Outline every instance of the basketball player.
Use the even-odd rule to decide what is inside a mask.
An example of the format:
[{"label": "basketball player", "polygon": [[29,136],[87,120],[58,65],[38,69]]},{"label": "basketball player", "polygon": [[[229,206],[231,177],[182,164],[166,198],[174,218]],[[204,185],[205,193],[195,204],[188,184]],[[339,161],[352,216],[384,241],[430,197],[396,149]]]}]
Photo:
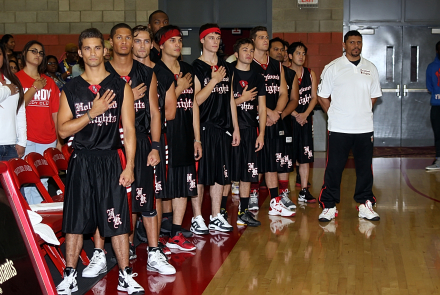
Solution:
[{"label": "basketball player", "polygon": [[[156,10],[150,14],[148,28],[152,31],[154,40],[154,36],[159,29],[169,24],[169,20],[168,16],[164,11],[160,10]],[[150,60],[154,63],[158,62],[160,59],[160,49],[158,44],[153,40],[153,47],[150,54]]]},{"label": "basketball player", "polygon": [[298,201],[303,202],[315,203],[316,199],[311,194],[308,189],[309,167],[310,163],[314,162],[313,133],[313,126],[312,122],[313,110],[317,102],[317,81],[315,73],[311,69],[303,67],[306,59],[307,48],[302,42],[293,42],[288,48],[288,54],[289,58],[292,62],[291,69],[295,71],[299,86],[299,100],[295,101],[296,109],[292,113],[293,119],[293,133],[294,157],[299,164],[299,170],[301,182],[301,190],[298,197]]},{"label": "basketball player", "polygon": [[209,229],[226,232],[232,231],[232,227],[220,212],[221,203],[224,186],[231,184],[230,171],[230,160],[231,146],[238,146],[240,141],[235,102],[230,92],[230,76],[229,69],[225,61],[217,57],[217,52],[219,48],[221,37],[221,31],[217,24],[205,24],[199,28],[199,38],[203,48],[201,56],[193,62],[194,80],[194,91],[195,99],[200,108],[201,140],[204,154],[199,163],[198,180],[198,197],[194,200],[199,204],[193,206],[194,216],[190,230],[197,234],[207,234],[208,230],[201,215],[201,207],[205,185],[210,186],[211,204],[212,215],[210,216]]},{"label": "basketball player", "polygon": [[[85,73],[75,78],[65,86],[60,99],[60,106],[58,114],[58,131],[62,139],[73,135],[72,146],[74,150],[70,160],[67,174],[63,218],[63,230],[66,234],[66,267],[63,280],[57,287],[58,294],[69,294],[78,290],[76,268],[79,254],[83,245],[83,234],[95,233],[97,226],[102,237],[111,237],[112,244],[117,260],[119,268],[118,291],[125,291],[130,294],[145,291],[132,277],[136,276],[129,266],[129,249],[128,234],[130,230],[130,217],[129,206],[125,187],[131,185],[134,179],[134,161],[136,148],[135,119],[133,94],[128,84],[118,76],[106,71],[104,65],[104,56],[106,52],[102,35],[97,29],[91,28],[80,33],[78,51],[85,64]],[[123,171],[118,151],[123,147],[120,138],[119,127],[122,122],[125,137],[124,142],[127,165]]]},{"label": "basketball player", "polygon": [[258,172],[257,153],[264,147],[264,136],[266,123],[265,88],[264,78],[257,72],[251,71],[250,66],[253,60],[254,47],[252,39],[239,39],[233,47],[237,60],[236,65],[232,72],[232,87],[231,94],[233,95],[237,109],[237,114],[240,131],[240,146],[232,148],[232,171],[231,175],[232,179],[240,181],[240,209],[238,213],[237,225],[260,226],[261,222],[255,219],[253,214],[248,210],[251,182],[258,182]]},{"label": "basketball player", "polygon": [[[269,215],[294,216],[295,212],[293,211],[296,207],[285,193],[278,197],[278,173],[280,173],[280,189],[284,190],[288,188],[288,173],[292,171],[293,167],[292,159],[285,152],[285,145],[289,142],[289,138],[285,136],[283,125],[280,120],[285,118],[293,109],[289,112],[290,108],[286,108],[288,101],[288,96],[286,83],[284,75],[284,70],[280,62],[268,56],[269,44],[269,36],[265,27],[256,27],[251,30],[250,34],[255,46],[254,58],[251,66],[251,70],[259,72],[265,78],[266,90],[266,107],[267,115],[264,147],[259,154],[259,158],[261,173],[264,173],[266,182],[271,198]],[[257,203],[255,206],[250,204],[249,209],[258,208]]]},{"label": "basketball player", "polygon": [[[379,216],[373,209],[376,199],[372,191],[373,184],[372,161],[374,136],[373,129],[373,115],[372,108],[378,97],[382,95],[377,69],[371,62],[361,57],[362,45],[362,35],[357,31],[350,31],[345,34],[343,45],[346,54],[330,62],[323,70],[317,92],[318,100],[324,111],[328,112],[328,139],[327,162],[322,189],[319,198],[319,202],[323,209],[318,221],[329,222],[337,216],[336,204],[340,202],[340,187],[342,174],[350,151],[352,149],[356,168],[356,186],[353,200],[360,203],[358,217],[370,220],[380,220]],[[331,103],[329,99],[331,95]]]}]

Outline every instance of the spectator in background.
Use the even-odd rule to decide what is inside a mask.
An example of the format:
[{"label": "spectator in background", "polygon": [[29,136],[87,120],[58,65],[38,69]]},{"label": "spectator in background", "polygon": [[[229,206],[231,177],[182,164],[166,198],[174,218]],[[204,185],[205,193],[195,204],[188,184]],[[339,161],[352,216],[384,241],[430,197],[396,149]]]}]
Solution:
[{"label": "spectator in background", "polygon": [[0,42],[4,44],[5,46],[6,54],[8,57],[12,55],[14,55],[15,41],[12,35],[8,34],[5,34],[1,39],[1,41]]},{"label": "spectator in background", "polygon": [[18,53],[16,59],[17,57],[17,61],[19,72],[21,69],[22,71],[24,67],[22,59],[22,54],[20,53],[22,52]]},{"label": "spectator in background", "polygon": [[72,68],[72,78],[74,78],[81,75],[84,71],[85,70],[84,61],[81,57],[79,57],[78,62],[78,64],[74,65]]},{"label": "spectator in background", "polygon": [[59,62],[59,71],[62,75],[63,80],[67,82],[69,82],[72,78],[72,67],[78,63],[78,46],[73,43],[68,43],[65,48],[65,54],[66,58]]},{"label": "spectator in background", "polygon": [[[109,40],[105,40],[104,43],[105,48],[107,48],[107,52],[106,53],[104,56],[104,62],[107,62],[113,59],[113,48]],[[83,67],[84,69],[84,66]]]},{"label": "spectator in background", "polygon": [[289,45],[289,43],[287,41],[283,40],[284,50],[284,56],[283,60],[282,65],[288,67],[286,68],[290,68],[292,65],[292,61],[291,61],[287,52]]},{"label": "spectator in background", "polygon": [[6,56],[6,49],[4,44],[0,44],[0,99],[0,130],[2,130],[0,138],[0,161],[6,161],[13,158],[20,157],[20,158],[24,155],[26,144],[26,117],[25,110],[23,89],[19,80],[11,71]]},{"label": "spectator in background", "polygon": [[[58,88],[53,80],[44,74],[47,62],[45,55],[44,46],[38,41],[32,40],[27,43],[23,50],[23,59],[24,69],[20,71],[16,74],[22,85],[25,93],[24,98],[26,106],[27,134],[27,141],[25,155],[31,152],[36,152],[42,154],[47,148],[57,146],[61,151],[61,146],[60,141],[57,142],[57,114],[59,106],[59,99],[60,93]],[[34,187],[26,187],[24,191],[27,200],[29,204],[41,203],[42,199],[40,195]],[[42,179],[43,183],[47,189],[47,179]]]},{"label": "spectator in background", "polygon": [[13,60],[9,60],[10,69],[12,74],[16,74],[19,70],[18,64],[17,61]]},{"label": "spectator in background", "polygon": [[58,61],[56,57],[52,55],[48,55],[46,58],[47,60],[47,64],[46,75],[52,78],[61,92],[63,87],[66,83],[63,79],[61,73],[58,72]]}]

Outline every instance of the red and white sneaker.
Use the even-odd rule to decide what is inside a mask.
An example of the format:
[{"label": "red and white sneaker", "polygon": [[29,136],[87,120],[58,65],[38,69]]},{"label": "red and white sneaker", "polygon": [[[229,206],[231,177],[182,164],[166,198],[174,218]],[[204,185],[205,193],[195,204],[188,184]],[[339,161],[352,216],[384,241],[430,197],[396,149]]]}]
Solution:
[{"label": "red and white sneaker", "polygon": [[318,218],[320,222],[329,222],[336,217],[337,217],[338,213],[338,212],[335,206],[331,208],[324,208],[322,212],[319,216]]},{"label": "red and white sneaker", "polygon": [[281,201],[281,197],[279,196],[275,198],[273,198],[270,202],[270,204],[269,215],[276,216],[291,217],[295,216],[295,211],[292,211],[287,208]]},{"label": "red and white sneaker", "polygon": [[167,246],[167,240],[166,242],[165,238],[161,237],[159,239],[158,245],[162,250],[163,253],[167,255],[171,255],[171,251]]},{"label": "red and white sneaker", "polygon": [[185,238],[181,232],[180,231],[177,235],[171,238],[170,237],[168,241],[166,244],[167,247],[171,249],[178,249],[184,251],[191,251],[196,250],[196,247],[190,241]]},{"label": "red and white sneaker", "polygon": [[376,221],[380,220],[380,218],[378,214],[373,210],[373,205],[370,200],[368,200],[364,203],[366,204],[362,204],[357,208],[359,212],[358,216],[360,217],[358,218],[363,218],[372,221]]}]

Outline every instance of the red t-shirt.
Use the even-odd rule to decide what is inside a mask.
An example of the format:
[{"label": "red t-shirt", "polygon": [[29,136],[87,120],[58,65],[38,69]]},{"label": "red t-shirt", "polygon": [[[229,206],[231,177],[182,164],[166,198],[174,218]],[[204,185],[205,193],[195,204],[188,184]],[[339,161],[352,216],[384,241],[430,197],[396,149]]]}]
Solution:
[{"label": "red t-shirt", "polygon": [[[57,113],[59,108],[60,94],[59,89],[51,78],[43,74],[40,76],[45,78],[47,82],[44,88],[37,92],[29,104],[26,108],[27,134],[27,139],[33,142],[44,144],[52,143],[57,139],[55,125],[52,116],[53,113]],[[22,70],[16,73],[16,75],[19,79],[25,92],[30,88],[35,80]]]}]

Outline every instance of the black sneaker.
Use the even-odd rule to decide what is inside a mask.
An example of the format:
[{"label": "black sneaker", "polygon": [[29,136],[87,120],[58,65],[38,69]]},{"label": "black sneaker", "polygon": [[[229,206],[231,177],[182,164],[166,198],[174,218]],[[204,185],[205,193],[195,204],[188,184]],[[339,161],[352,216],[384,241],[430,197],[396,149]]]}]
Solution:
[{"label": "black sneaker", "polygon": [[227,209],[221,208],[220,213],[226,221],[228,217],[228,214],[226,210]]},{"label": "black sneaker", "polygon": [[129,260],[132,260],[137,258],[136,251],[136,249],[135,245],[130,243],[129,248]]},{"label": "black sneaker", "polygon": [[163,233],[168,234],[168,236],[171,232],[172,228],[172,218],[164,217],[166,218],[162,218],[161,227],[160,231]]},{"label": "black sneaker", "polygon": [[193,233],[190,231],[182,227],[181,230],[182,235],[186,238],[193,237]]},{"label": "black sneaker", "polygon": [[136,235],[139,240],[144,243],[147,243],[148,241],[145,228],[142,221],[138,220],[136,224]]},{"label": "black sneaker", "polygon": [[76,277],[77,279],[77,272],[74,268],[70,267],[66,267],[64,271],[63,279],[60,284],[56,287],[58,295],[59,294],[65,295],[69,295],[73,292],[74,292],[78,291],[78,287]]},{"label": "black sneaker", "polygon": [[239,212],[237,220],[237,225],[245,225],[253,227],[256,227],[261,225],[261,222],[255,219],[253,214],[247,210],[244,211],[246,212]]},{"label": "black sneaker", "polygon": [[309,188],[305,188],[301,190],[298,197],[298,202],[316,203],[316,199],[312,196],[308,189]]}]

